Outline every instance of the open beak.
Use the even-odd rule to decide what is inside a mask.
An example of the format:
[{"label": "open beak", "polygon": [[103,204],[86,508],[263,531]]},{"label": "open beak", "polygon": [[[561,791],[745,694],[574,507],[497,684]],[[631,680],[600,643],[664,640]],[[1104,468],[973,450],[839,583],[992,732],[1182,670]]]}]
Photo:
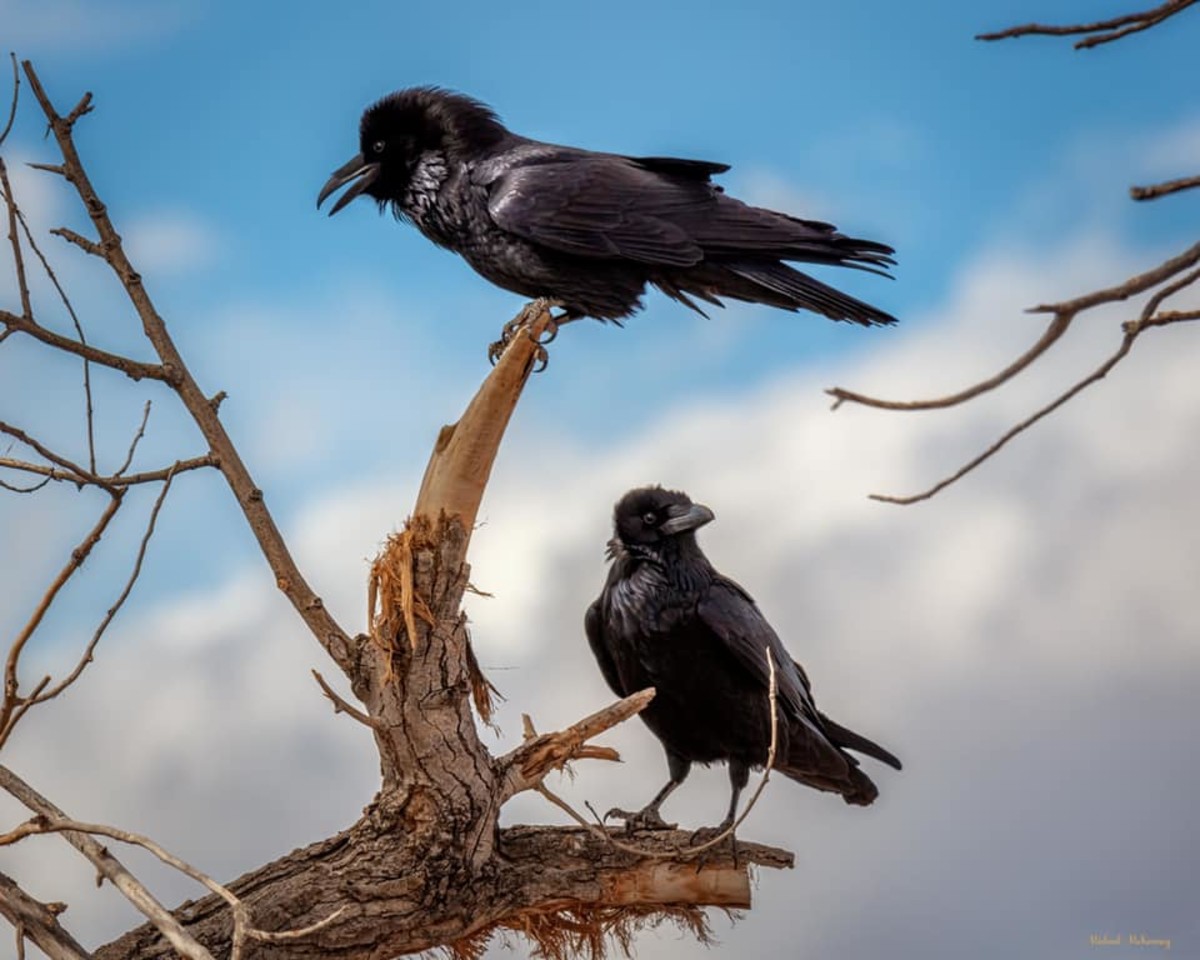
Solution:
[{"label": "open beak", "polygon": [[681,505],[672,505],[668,510],[668,519],[661,524],[658,529],[663,533],[672,535],[697,529],[713,520],[716,516],[711,509],[701,504]]},{"label": "open beak", "polygon": [[317,208],[333,193],[347,184],[352,184],[338,199],[329,212],[330,216],[337,213],[369,187],[379,176],[379,163],[367,163],[361,153],[334,172],[318,194]]}]

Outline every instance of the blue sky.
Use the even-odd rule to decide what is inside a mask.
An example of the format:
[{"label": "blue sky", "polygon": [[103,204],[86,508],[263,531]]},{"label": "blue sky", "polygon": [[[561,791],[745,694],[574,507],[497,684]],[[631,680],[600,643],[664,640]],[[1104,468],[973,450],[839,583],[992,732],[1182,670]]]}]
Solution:
[{"label": "blue sky", "polygon": [[[600,150],[728,161],[731,193],[895,245],[896,280],[828,270],[820,276],[899,315],[897,329],[866,330],[744,305],[698,318],[654,293],[624,330],[584,321],[564,331],[517,413],[474,544],[476,579],[499,598],[472,609],[478,648],[511,700],[502,724],[510,741],[528,709],[546,729],[606,697],[579,637],[578,617],[600,584],[609,505],[626,487],[655,479],[683,486],[718,512],[707,541],[719,565],[750,588],[842,716],[914,761],[860,820],[783,785],[746,834],[804,849],[818,871],[760,878],[761,909],[723,936],[733,956],[781,955],[793,896],[814,904],[804,934],[820,955],[877,956],[897,929],[920,957],[960,956],[967,935],[978,956],[1076,957],[1095,924],[1197,939],[1173,878],[1200,854],[1186,798],[1197,774],[1169,766],[1168,748],[1196,716],[1183,682],[1200,676],[1194,645],[1194,514],[1196,413],[1187,328],[1147,336],[1125,368],[958,488],[912,512],[866,502],[868,491],[910,492],[952,468],[1114,348],[1119,311],[1099,318],[1007,392],[941,418],[828,411],[820,388],[836,384],[910,397],[956,387],[1003,365],[1041,331],[1021,308],[1119,281],[1195,241],[1200,194],[1134,205],[1126,188],[1200,171],[1200,107],[1191,97],[1199,14],[1091,52],[1045,38],[981,45],[973,34],[1029,20],[1072,21],[1126,12],[1120,5],[1042,0],[1008,3],[482,4],[267,4],[0,0],[5,45],[32,59],[61,110],[91,89],[98,109],[77,128],[82,155],[195,374],[208,391],[229,391],[222,413],[319,589],[352,630],[360,627],[366,559],[407,514],[437,427],[455,418],[486,369],[485,348],[521,302],[364,201],[329,220],[314,201],[329,172],[357,151],[357,118],[365,105],[396,88],[433,82],[478,96],[521,134]],[[148,568],[94,670],[60,712],[29,720],[11,747],[23,773],[80,801],[84,814],[154,834],[219,875],[233,874],[351,822],[374,788],[370,747],[325,710],[306,673],[321,655],[273,594],[269,575],[218,477],[182,477],[164,511]],[[96,499],[57,489],[0,503],[0,631],[16,626],[95,510]],[[12,337],[0,349],[0,419],[28,425],[79,453],[77,369]],[[156,402],[140,466],[199,453],[197,435],[166,393],[98,378],[102,448],[119,461],[148,395]],[[57,609],[33,658],[54,671],[119,587],[141,529],[131,515]],[[110,280],[48,238],[95,342],[143,352],[137,327]],[[580,776],[579,795],[629,802],[659,785],[661,760],[645,730],[631,724],[618,738],[630,761],[612,785]],[[57,884],[73,870],[25,864],[45,898],[80,900],[71,910],[95,939],[120,929],[121,914]],[[45,176],[14,170],[23,204],[37,227],[83,223],[70,198]],[[1105,773],[1153,740],[1168,800]],[[28,98],[5,158],[53,159]],[[719,772],[678,798],[676,815],[702,823],[723,801]],[[1120,730],[1107,707],[1130,689],[1158,697]],[[307,808],[281,811],[268,799],[278,783],[312,798]],[[1104,873],[1100,849],[1132,865],[1126,888]],[[200,821],[224,809],[243,831],[217,835]],[[557,814],[523,797],[512,816],[553,822]],[[681,945],[648,938],[642,956],[691,956]],[[760,505],[792,503],[787,522],[767,523]],[[864,927],[848,911],[858,899],[881,923]],[[1085,816],[1068,802],[1074,789],[1092,799]],[[1018,714],[993,724],[977,704]],[[949,905],[944,929],[926,922]]]}]

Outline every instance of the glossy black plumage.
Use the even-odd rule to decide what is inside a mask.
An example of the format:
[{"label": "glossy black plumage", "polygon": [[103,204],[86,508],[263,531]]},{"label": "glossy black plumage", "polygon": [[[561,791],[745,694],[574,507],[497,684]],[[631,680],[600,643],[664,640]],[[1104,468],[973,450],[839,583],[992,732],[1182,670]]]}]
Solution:
[{"label": "glossy black plumage", "polygon": [[347,187],[330,212],[334,213],[363,193],[415,225],[429,239],[460,254],[476,271],[497,285],[528,297],[543,297],[561,304],[568,315],[620,321],[638,309],[647,282],[698,311],[697,300],[720,306],[726,297],[866,324],[894,323],[892,315],[847,295],[787,265],[784,261],[847,266],[881,273],[892,261],[893,250],[885,244],[843,236],[831,225],[751,206],[726,195],[710,178],[729,169],[725,164],[660,157],[627,157],[538,142],[510,133],[487,107],[467,97],[434,88],[412,88],[389,95],[366,110],[360,124],[360,154],[336,171],[321,191],[317,205],[341,187]]},{"label": "glossy black plumage", "polygon": [[609,545],[611,564],[602,593],[586,612],[585,625],[589,643],[608,685],[621,697],[653,685],[657,694],[640,716],[665,747],[670,774],[668,783],[645,809],[634,815],[617,811],[635,825],[662,826],[657,807],[684,780],[693,762],[727,761],[733,794],[724,827],[733,821],[738,797],[752,768],[766,764],[770,740],[768,647],[776,667],[778,731],[774,768],[796,781],[840,794],[848,804],[869,805],[878,791],[847,750],[854,750],[900,769],[900,762],[884,748],[830,720],[816,709],[808,679],[744,589],[714,569],[696,542],[695,529],[714,518],[712,512],[681,493],[650,486],[629,491],[614,509],[614,536]]}]

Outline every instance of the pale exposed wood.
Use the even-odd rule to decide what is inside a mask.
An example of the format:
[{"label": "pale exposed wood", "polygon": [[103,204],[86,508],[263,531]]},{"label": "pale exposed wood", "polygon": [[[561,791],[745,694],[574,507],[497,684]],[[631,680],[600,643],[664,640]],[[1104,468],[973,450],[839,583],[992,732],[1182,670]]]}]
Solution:
[{"label": "pale exposed wood", "polygon": [[540,300],[531,305],[525,319],[526,325],[512,339],[458,422],[442,428],[425,472],[413,514],[435,520],[442,513],[458,519],[468,531],[473,529],[478,510],[495,458],[508,423],[537,359],[536,341],[551,325],[549,306]]}]

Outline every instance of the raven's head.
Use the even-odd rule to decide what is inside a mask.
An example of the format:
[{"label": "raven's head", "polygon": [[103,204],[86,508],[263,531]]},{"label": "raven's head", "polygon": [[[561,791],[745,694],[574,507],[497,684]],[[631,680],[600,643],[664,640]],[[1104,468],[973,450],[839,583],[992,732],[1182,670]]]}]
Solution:
[{"label": "raven's head", "polygon": [[498,142],[507,133],[493,112],[486,106],[468,97],[433,87],[419,87],[394,92],[366,109],[360,122],[360,153],[333,173],[320,192],[317,202],[318,208],[329,195],[345,185],[350,185],[329,211],[331,216],[364,192],[381,204],[399,205],[403,201],[422,161],[437,156],[443,171],[447,161],[461,160]]},{"label": "raven's head", "polygon": [[609,546],[614,549],[622,548],[636,552],[659,552],[670,543],[681,540],[694,540],[693,531],[714,519],[714,511],[703,505],[694,503],[684,492],[667,490],[659,486],[648,486],[629,491],[614,506],[614,539]]}]

